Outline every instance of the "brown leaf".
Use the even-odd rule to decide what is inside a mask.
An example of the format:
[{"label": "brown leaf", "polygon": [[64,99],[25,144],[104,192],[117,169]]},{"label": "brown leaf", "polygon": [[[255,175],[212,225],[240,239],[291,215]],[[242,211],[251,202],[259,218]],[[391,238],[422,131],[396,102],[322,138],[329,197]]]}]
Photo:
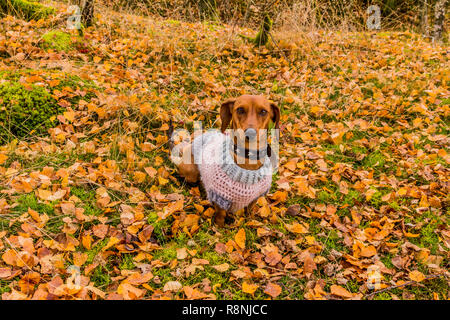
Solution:
[{"label": "brown leaf", "polygon": [[164,285],[163,290],[165,292],[169,291],[173,292],[177,292],[180,291],[183,287],[181,283],[177,281],[169,281]]},{"label": "brown leaf", "polygon": [[332,285],[330,289],[331,289],[331,294],[344,298],[352,298],[353,296],[353,294],[344,288],[340,286],[336,285]]},{"label": "brown leaf", "polygon": [[282,288],[277,284],[270,282],[269,282],[266,287],[264,291],[264,293],[268,294],[269,295],[273,298],[275,298],[280,295],[281,291],[282,293]]},{"label": "brown leaf", "polygon": [[230,267],[228,263],[224,263],[222,264],[213,266],[211,266],[215,269],[220,272],[226,272],[229,268]]}]

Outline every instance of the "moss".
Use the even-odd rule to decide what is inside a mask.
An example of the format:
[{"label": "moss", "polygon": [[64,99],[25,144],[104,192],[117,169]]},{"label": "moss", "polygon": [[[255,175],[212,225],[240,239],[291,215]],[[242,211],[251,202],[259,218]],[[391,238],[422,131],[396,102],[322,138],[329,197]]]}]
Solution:
[{"label": "moss", "polygon": [[394,266],[392,263],[392,259],[391,261],[392,257],[391,254],[387,254],[386,256],[380,258],[380,259],[386,267],[391,269],[395,267]]},{"label": "moss", "polygon": [[131,270],[135,269],[135,266],[133,260],[133,256],[130,254],[123,254],[121,263],[119,267],[122,270]]},{"label": "moss", "polygon": [[[208,251],[203,254],[202,258],[207,260],[211,263],[208,265],[208,269],[209,268],[212,266],[224,263],[229,261],[225,256],[221,255],[214,251]],[[218,272],[218,271],[212,268],[211,269],[211,271],[214,272]]]},{"label": "moss", "polygon": [[254,44],[256,46],[263,46],[267,44],[269,39],[269,34],[272,28],[273,22],[267,14],[265,14],[261,25],[260,29],[255,37],[256,38],[247,37],[249,36],[240,35],[243,39],[247,40]]},{"label": "moss", "polygon": [[[49,216],[50,220],[46,223],[44,237],[48,237],[49,235],[59,233],[64,225],[63,219],[65,215],[58,215],[55,213],[54,206],[57,202],[50,204],[42,202],[36,198],[35,193],[29,193],[31,194],[21,195],[15,199],[16,206],[12,209],[12,214],[20,215],[27,212],[29,208],[30,209]],[[13,231],[19,228],[21,224],[20,222],[14,224],[10,226],[7,219],[0,219],[0,230],[6,230]]]},{"label": "moss", "polygon": [[8,287],[9,283],[3,280],[0,280],[0,295],[4,294],[2,293],[10,292],[11,290],[11,289],[9,286]]},{"label": "moss", "polygon": [[21,213],[19,214],[24,213],[28,211],[28,207],[29,208],[38,212],[41,214],[46,214],[50,216],[54,216],[55,215],[54,211],[54,207],[52,205],[39,202],[35,195],[32,193],[26,195],[22,195],[16,199],[15,203],[19,204],[14,208],[14,212]]},{"label": "moss", "polygon": [[72,36],[69,34],[61,31],[55,30],[51,30],[53,31],[48,32],[42,36],[42,47],[45,49],[53,49],[57,51],[69,51],[72,47]]},{"label": "moss", "polygon": [[168,238],[168,233],[169,235],[171,231],[170,229],[173,221],[173,217],[170,217],[166,219],[160,220],[156,212],[150,212],[149,216],[148,217],[148,223],[154,227],[153,234],[156,239],[157,239],[158,243],[163,243],[167,242]]},{"label": "moss", "polygon": [[44,88],[33,85],[27,88],[18,82],[5,82],[0,85],[0,143],[9,141],[14,137],[21,138],[31,134],[41,134],[46,133],[48,129],[54,127],[57,123],[56,116],[62,113],[65,109],[57,104],[57,101]]},{"label": "moss", "polygon": [[94,283],[95,287],[99,288],[107,285],[111,283],[111,279],[109,275],[109,270],[105,267],[101,266],[97,266],[99,267],[95,268],[90,277],[90,280]]},{"label": "moss", "polygon": [[177,26],[181,24],[181,22],[177,20],[169,19],[167,20],[166,21],[166,22],[172,25],[176,25]]},{"label": "moss", "polygon": [[341,252],[348,252],[348,250],[343,243],[342,239],[338,236],[338,233],[334,230],[330,230],[328,233],[327,237],[319,237],[320,242],[324,243],[323,244],[323,249],[326,253],[330,253],[332,249],[334,249]]},{"label": "moss", "polygon": [[430,211],[424,213],[419,219],[415,220],[423,223],[426,218],[427,222],[423,224],[422,228],[420,230],[420,236],[415,238],[411,238],[411,242],[421,247],[430,249],[432,255],[437,253],[438,247],[440,241],[438,236],[435,231],[439,228],[440,225],[447,225],[447,222],[434,214]]},{"label": "moss", "polygon": [[91,264],[94,260],[95,256],[99,253],[102,248],[106,246],[109,240],[106,238],[97,243],[92,249],[86,252],[88,254],[88,258],[86,262],[87,264]]},{"label": "moss", "polygon": [[177,254],[176,250],[178,245],[174,242],[169,243],[171,244],[166,244],[164,248],[160,250],[155,251],[154,254],[154,259],[159,259],[165,262],[170,261],[176,258]]},{"label": "moss", "polygon": [[379,209],[381,205],[382,201],[381,199],[382,195],[381,192],[376,192],[372,197],[370,200],[370,203],[374,208]]},{"label": "moss", "polygon": [[357,191],[353,189],[349,189],[348,194],[346,194],[343,200],[344,205],[345,204],[350,204],[348,205],[352,206],[357,202],[361,202],[363,198],[360,192]]},{"label": "moss", "polygon": [[259,31],[255,38],[253,39],[253,43],[258,46],[266,45],[267,43],[269,38],[269,34],[271,30],[273,22],[272,21],[268,15],[266,14],[264,17],[263,22]]},{"label": "moss", "polygon": [[376,300],[392,300],[392,299],[391,295],[387,292],[381,292],[383,293],[376,294],[373,299]]},{"label": "moss", "polygon": [[1,11],[8,14],[12,14],[21,18],[28,20],[35,20],[44,19],[51,15],[55,13],[55,8],[47,7],[35,2],[23,0],[0,0],[0,7]]},{"label": "moss", "polygon": [[171,275],[171,270],[168,268],[155,268],[151,270],[155,278],[158,277],[160,281],[160,284],[155,284],[154,282],[150,282],[150,283],[153,287],[160,288],[164,286],[168,281],[172,281],[176,279]]},{"label": "moss", "polygon": [[382,168],[384,165],[386,161],[384,157],[381,152],[377,151],[370,153],[363,161],[363,166],[367,168]]}]

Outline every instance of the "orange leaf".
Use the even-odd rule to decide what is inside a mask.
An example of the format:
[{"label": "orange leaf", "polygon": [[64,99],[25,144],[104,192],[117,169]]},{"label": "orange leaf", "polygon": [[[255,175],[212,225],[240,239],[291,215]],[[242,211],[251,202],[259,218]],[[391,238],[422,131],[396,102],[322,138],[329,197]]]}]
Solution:
[{"label": "orange leaf", "polygon": [[291,225],[287,224],[286,225],[287,230],[291,232],[301,234],[308,233],[308,228],[307,228],[302,224],[296,222]]},{"label": "orange leaf", "polygon": [[267,285],[265,291],[264,289],[264,293],[265,293],[269,295],[274,298],[276,298],[282,291],[281,287],[277,284],[269,282]]},{"label": "orange leaf", "polygon": [[235,241],[238,246],[242,249],[246,248],[245,247],[246,236],[245,231],[245,230],[241,228],[237,233],[235,236]]},{"label": "orange leaf", "polygon": [[211,266],[215,269],[220,272],[225,272],[229,269],[229,265],[228,263],[224,263],[219,265],[213,266]]},{"label": "orange leaf", "polygon": [[344,298],[352,298],[353,296],[353,294],[344,288],[340,286],[336,285],[332,285],[331,288],[331,294]]},{"label": "orange leaf", "polygon": [[416,270],[409,272],[409,278],[414,281],[420,282],[424,280],[425,278],[424,274],[417,270]]},{"label": "orange leaf", "polygon": [[0,165],[4,163],[8,158],[9,157],[4,154],[0,154]]},{"label": "orange leaf", "polygon": [[375,247],[373,246],[368,246],[363,248],[362,247],[360,255],[364,257],[370,257],[374,256],[377,252]]},{"label": "orange leaf", "polygon": [[242,285],[242,290],[245,294],[246,293],[253,295],[256,290],[258,289],[258,285],[256,284],[254,284],[248,283],[244,281]]}]

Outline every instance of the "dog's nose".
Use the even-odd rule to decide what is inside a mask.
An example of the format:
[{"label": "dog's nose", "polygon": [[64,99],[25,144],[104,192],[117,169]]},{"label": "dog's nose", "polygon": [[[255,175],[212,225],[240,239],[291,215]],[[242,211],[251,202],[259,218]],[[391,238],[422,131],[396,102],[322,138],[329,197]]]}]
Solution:
[{"label": "dog's nose", "polygon": [[253,128],[249,128],[245,130],[245,137],[249,139],[250,141],[255,139],[257,134],[256,130]]}]

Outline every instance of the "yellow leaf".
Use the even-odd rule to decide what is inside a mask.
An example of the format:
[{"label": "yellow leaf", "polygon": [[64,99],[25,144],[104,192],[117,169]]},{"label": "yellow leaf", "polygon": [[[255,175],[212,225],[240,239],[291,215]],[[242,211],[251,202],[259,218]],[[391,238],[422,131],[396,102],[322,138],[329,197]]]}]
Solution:
[{"label": "yellow leaf", "polygon": [[82,236],[82,243],[83,247],[89,250],[91,249],[92,238],[91,235],[84,235],[86,236]]},{"label": "yellow leaf", "polygon": [[145,170],[145,172],[152,178],[154,178],[157,173],[157,170],[155,168],[151,167],[147,167],[143,169]]},{"label": "yellow leaf", "polygon": [[235,241],[238,246],[242,249],[246,248],[245,247],[246,236],[245,231],[245,230],[241,228],[237,233],[235,236]]},{"label": "yellow leaf", "polygon": [[9,157],[4,154],[0,154],[0,165],[2,165],[8,158]]},{"label": "yellow leaf", "polygon": [[75,117],[75,113],[72,109],[71,111],[67,111],[63,113],[65,119],[66,118],[68,121],[73,122]]},{"label": "yellow leaf", "polygon": [[408,190],[406,190],[408,189],[403,187],[401,188],[397,191],[397,195],[402,196],[406,195]]},{"label": "yellow leaf", "polygon": [[409,278],[414,281],[420,282],[424,280],[425,278],[425,276],[420,271],[416,270],[409,272]]},{"label": "yellow leaf", "polygon": [[108,242],[106,246],[102,248],[102,251],[105,251],[116,244],[120,242],[120,239],[119,239],[115,237],[111,237]]},{"label": "yellow leaf", "polygon": [[159,185],[162,186],[168,183],[169,181],[170,180],[160,177],[158,177]]},{"label": "yellow leaf", "polygon": [[429,204],[427,196],[424,194],[423,194],[420,201],[419,206],[422,207],[429,207]]},{"label": "yellow leaf", "polygon": [[42,199],[43,200],[48,200],[52,195],[51,191],[42,189],[38,189],[38,197]]},{"label": "yellow leaf", "polygon": [[261,207],[258,212],[260,216],[264,218],[269,216],[271,212],[270,207],[266,205],[266,206]]},{"label": "yellow leaf", "polygon": [[145,115],[146,114],[147,114],[151,113],[153,109],[151,105],[149,103],[145,103],[140,106],[140,112]]},{"label": "yellow leaf", "polygon": [[135,171],[133,176],[135,181],[135,182],[139,183],[143,183],[145,181],[146,175],[146,174],[140,171]]},{"label": "yellow leaf", "polygon": [[253,295],[256,290],[258,289],[258,285],[254,284],[248,283],[244,281],[242,285],[242,290],[245,294],[246,293]]},{"label": "yellow leaf", "polygon": [[282,202],[286,201],[288,193],[285,191],[276,191],[270,198],[278,202]]},{"label": "yellow leaf", "polygon": [[286,224],[286,228],[291,232],[300,234],[309,233],[308,228],[307,228],[302,224],[300,224],[296,222],[292,225]]}]

